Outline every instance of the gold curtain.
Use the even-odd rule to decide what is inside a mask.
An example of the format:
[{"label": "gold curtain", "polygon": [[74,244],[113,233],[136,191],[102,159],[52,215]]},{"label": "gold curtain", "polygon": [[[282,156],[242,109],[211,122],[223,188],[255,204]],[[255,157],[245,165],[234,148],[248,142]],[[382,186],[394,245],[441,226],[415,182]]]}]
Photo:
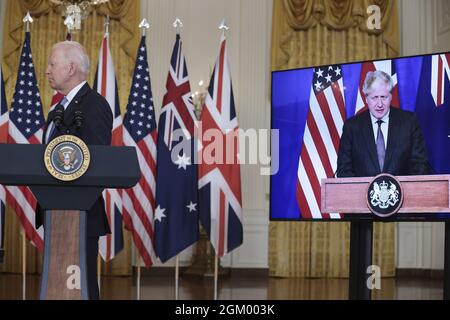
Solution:
[{"label": "gold curtain", "polygon": [[[48,58],[53,44],[66,38],[67,31],[58,8],[48,0],[8,0],[4,22],[3,69],[8,106],[10,106],[16,80],[21,47],[24,40],[24,26],[22,20],[28,10],[35,21],[30,26],[33,60],[45,114],[47,114],[53,92],[48,84],[45,73]],[[136,52],[140,38],[140,31],[138,27],[140,16],[140,1],[130,0],[111,0],[106,4],[100,5],[93,10],[87,19],[82,22],[82,28],[79,32],[72,35],[72,39],[81,43],[86,49],[91,61],[91,68],[88,82],[93,85],[100,47],[105,30],[104,24],[106,14],[111,18],[109,29],[110,37],[110,48],[114,63],[118,85],[121,113],[124,114],[129,93]],[[0,271],[11,272],[22,272],[22,254],[21,225],[13,211],[8,208],[6,218],[5,261],[0,267]],[[102,274],[127,275],[131,274],[131,248],[132,242],[129,232],[124,231],[124,249],[112,262],[103,263]],[[27,252],[26,261],[27,272],[34,273],[40,272],[42,265],[42,256],[27,242]]]},{"label": "gold curtain", "polygon": [[[399,55],[399,25],[397,0],[385,0],[274,0],[272,35],[272,70],[278,70],[337,63],[393,57]],[[349,240],[350,232],[349,223],[339,222],[271,222],[269,226],[269,272],[270,276],[289,277],[347,277],[349,261]],[[373,240],[374,246],[373,263],[381,266],[382,276],[395,276],[395,242],[394,235],[395,225],[391,223],[375,223]],[[366,23],[368,5],[379,5],[381,14],[381,30],[368,30]]]}]

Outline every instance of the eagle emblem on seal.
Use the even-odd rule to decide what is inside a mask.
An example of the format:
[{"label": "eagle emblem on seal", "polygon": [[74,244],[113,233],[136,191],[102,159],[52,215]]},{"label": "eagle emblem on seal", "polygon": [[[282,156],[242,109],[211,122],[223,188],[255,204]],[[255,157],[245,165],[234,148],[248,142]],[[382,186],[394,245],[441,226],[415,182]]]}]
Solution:
[{"label": "eagle emblem on seal", "polygon": [[393,183],[389,181],[390,182],[390,186],[384,180],[379,184],[375,182],[372,189],[369,194],[371,204],[375,207],[379,207],[381,209],[385,209],[391,206],[395,206],[399,199],[399,192],[396,187]]},{"label": "eagle emblem on seal", "polygon": [[76,159],[76,150],[73,148],[69,146],[65,146],[58,150],[59,164],[60,167],[64,168],[64,170],[68,171],[74,168],[78,161],[78,159]]}]

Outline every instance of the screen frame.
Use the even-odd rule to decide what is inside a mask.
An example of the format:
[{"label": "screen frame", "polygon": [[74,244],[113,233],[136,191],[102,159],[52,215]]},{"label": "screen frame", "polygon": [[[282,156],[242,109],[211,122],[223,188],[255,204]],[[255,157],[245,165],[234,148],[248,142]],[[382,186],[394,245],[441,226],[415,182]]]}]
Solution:
[{"label": "screen frame", "polygon": [[[353,213],[349,214],[343,214],[342,219],[334,219],[304,218],[300,217],[294,218],[285,218],[273,217],[272,210],[272,206],[273,174],[271,174],[269,184],[269,190],[270,194],[269,199],[269,221],[278,222],[343,222],[362,221],[385,222],[445,222],[450,221],[450,212],[440,213],[397,213],[389,217],[383,218],[377,216],[371,213],[365,213],[357,214]],[[424,57],[445,54],[450,54],[450,51],[445,51],[443,52],[436,52],[424,54],[392,57],[369,60],[362,60],[347,62],[309,66],[298,68],[291,68],[271,71],[271,85],[270,100],[271,104],[270,113],[270,129],[280,129],[278,128],[273,128],[273,114],[274,110],[273,105],[273,100],[274,74],[283,73],[325,67],[332,65],[341,65],[361,64],[367,62],[373,62],[400,59],[405,59],[419,57]],[[271,134],[270,145],[270,155],[272,159],[273,147]],[[281,163],[280,157],[278,156],[279,162]],[[345,121],[349,119],[350,118],[346,118]]]}]

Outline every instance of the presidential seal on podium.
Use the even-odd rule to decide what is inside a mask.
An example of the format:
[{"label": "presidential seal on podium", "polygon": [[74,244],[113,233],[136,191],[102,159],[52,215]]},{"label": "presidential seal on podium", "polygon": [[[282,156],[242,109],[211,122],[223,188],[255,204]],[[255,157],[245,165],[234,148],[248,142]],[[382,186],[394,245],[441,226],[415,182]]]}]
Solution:
[{"label": "presidential seal on podium", "polygon": [[44,163],[46,168],[51,175],[57,179],[63,181],[72,181],[77,179],[84,175],[88,168],[90,163],[90,154],[87,145],[78,137],[71,135],[62,135],[52,140],[47,146],[44,153]]}]

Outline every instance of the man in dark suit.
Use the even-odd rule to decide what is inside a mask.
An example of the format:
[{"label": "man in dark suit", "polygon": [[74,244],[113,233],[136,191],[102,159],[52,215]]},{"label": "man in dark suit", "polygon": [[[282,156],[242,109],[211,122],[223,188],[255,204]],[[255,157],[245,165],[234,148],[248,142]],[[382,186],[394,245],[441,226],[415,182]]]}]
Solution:
[{"label": "man in dark suit", "polygon": [[[71,128],[69,133],[78,136],[88,145],[110,145],[113,119],[111,109],[107,101],[95,91],[91,89],[86,81],[89,71],[89,59],[84,48],[79,43],[72,41],[66,41],[55,44],[50,55],[46,72],[51,87],[55,90],[64,95],[64,97],[56,108],[49,113],[43,137],[43,142],[47,143],[54,138],[67,133],[56,126],[54,122],[54,115],[57,108],[64,108],[64,114],[63,127]],[[87,213],[87,273],[89,288],[89,299],[99,299],[99,290],[97,282],[97,269],[98,241],[99,237],[111,232],[106,216],[103,198],[99,198]],[[83,120],[80,128],[75,129],[73,123],[75,114],[81,114]],[[39,207],[36,217],[36,225],[41,226],[43,219],[43,211]]]},{"label": "man in dark suit", "polygon": [[[367,73],[363,88],[369,110],[353,117],[345,122],[339,148],[337,163],[337,177],[356,177],[375,176],[383,172],[395,175],[410,175],[427,174],[429,170],[428,159],[424,139],[418,121],[413,113],[395,108],[391,108],[393,81],[389,75],[381,71]],[[373,225],[372,220],[360,219],[351,222],[350,239],[350,258],[349,295],[350,299],[370,299],[371,291],[367,285],[368,278],[367,269],[372,263],[372,245]]]},{"label": "man in dark suit", "polygon": [[367,73],[363,89],[368,106],[368,110],[351,118],[345,122],[339,148],[337,164],[337,177],[351,177],[374,176],[382,172],[394,175],[412,175],[427,174],[429,170],[428,160],[424,138],[419,124],[414,113],[391,107],[393,81],[389,75],[381,71]]}]

